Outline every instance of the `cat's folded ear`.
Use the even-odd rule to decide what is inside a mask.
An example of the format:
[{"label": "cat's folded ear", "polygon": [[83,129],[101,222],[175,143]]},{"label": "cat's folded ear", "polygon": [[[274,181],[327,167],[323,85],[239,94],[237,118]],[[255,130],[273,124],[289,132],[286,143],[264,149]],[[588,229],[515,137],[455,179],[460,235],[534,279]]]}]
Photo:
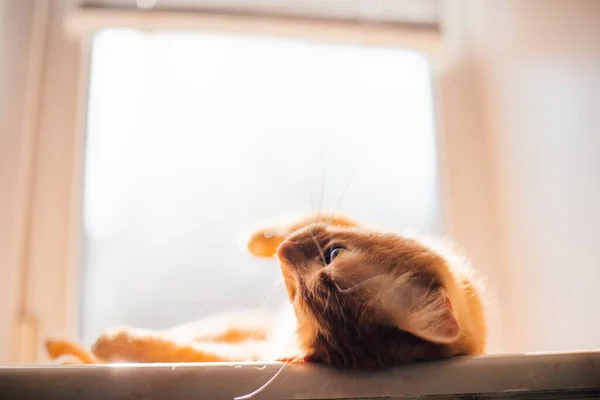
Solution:
[{"label": "cat's folded ear", "polygon": [[249,238],[247,245],[248,249],[254,256],[262,258],[269,258],[274,256],[278,247],[291,232],[287,229],[283,228],[277,229],[269,228],[267,229],[263,229],[256,232]]},{"label": "cat's folded ear", "polygon": [[460,335],[460,328],[456,314],[446,289],[440,287],[432,289],[410,281],[395,282],[390,289],[383,292],[380,299],[380,304],[386,322],[430,342],[441,344],[448,344],[457,340]]}]

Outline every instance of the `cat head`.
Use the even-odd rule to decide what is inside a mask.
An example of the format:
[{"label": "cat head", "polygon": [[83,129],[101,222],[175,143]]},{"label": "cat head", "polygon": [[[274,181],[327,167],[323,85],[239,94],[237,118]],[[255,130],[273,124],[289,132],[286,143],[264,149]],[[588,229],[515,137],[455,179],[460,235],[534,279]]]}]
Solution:
[{"label": "cat head", "polygon": [[462,302],[460,298],[462,282],[454,275],[448,258],[419,241],[401,236],[364,229],[349,220],[341,218],[339,224],[332,219],[308,218],[288,231],[286,237],[280,236],[275,252],[280,264],[286,288],[297,317],[299,344],[307,355],[307,359],[343,368],[378,368],[396,365],[411,361],[446,357],[456,353],[462,332],[456,305]]}]

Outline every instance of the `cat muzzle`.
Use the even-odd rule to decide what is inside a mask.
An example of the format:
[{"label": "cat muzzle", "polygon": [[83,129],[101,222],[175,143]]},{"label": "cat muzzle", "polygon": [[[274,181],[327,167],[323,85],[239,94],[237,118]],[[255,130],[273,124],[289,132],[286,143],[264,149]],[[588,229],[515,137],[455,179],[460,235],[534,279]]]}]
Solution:
[{"label": "cat muzzle", "polygon": [[289,241],[285,241],[277,247],[277,257],[281,263],[286,265],[290,267],[294,267],[300,264],[304,258],[303,253],[298,249],[298,245],[296,243]]}]

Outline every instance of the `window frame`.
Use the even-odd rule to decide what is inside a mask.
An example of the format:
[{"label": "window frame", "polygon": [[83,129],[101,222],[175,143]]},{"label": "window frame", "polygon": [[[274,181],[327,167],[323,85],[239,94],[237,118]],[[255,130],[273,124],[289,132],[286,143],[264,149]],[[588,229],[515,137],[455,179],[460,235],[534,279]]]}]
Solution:
[{"label": "window frame", "polygon": [[68,1],[23,0],[18,2],[3,2],[7,8],[3,17],[7,37],[28,38],[19,46],[10,47],[2,60],[2,67],[12,67],[15,72],[13,87],[4,87],[2,95],[9,98],[24,93],[2,110],[6,115],[3,124],[3,137],[15,139],[8,141],[3,149],[16,157],[0,159],[0,169],[16,179],[0,181],[0,186],[8,199],[14,200],[0,209],[0,218],[13,222],[3,229],[8,238],[6,250],[0,255],[7,258],[1,267],[3,275],[8,276],[5,306],[0,310],[0,317],[6,328],[1,330],[7,335],[1,342],[5,345],[0,352],[0,363],[20,364],[37,362],[46,359],[42,339],[53,334],[73,337],[77,331],[78,277],[82,174],[83,160],[83,132],[89,47],[87,40],[71,41],[64,36],[63,19],[69,5]]},{"label": "window frame", "polygon": [[217,12],[145,11],[74,8],[66,15],[65,28],[71,37],[78,38],[92,35],[100,29],[125,27],[151,31],[163,30],[204,31],[223,33],[279,36],[329,42],[412,48],[420,50],[430,55],[439,54],[442,46],[441,37],[436,26],[424,25],[410,25],[383,23],[378,24],[355,21],[332,20],[244,14]]},{"label": "window frame", "polygon": [[[290,18],[283,19],[257,15],[187,13],[164,11],[153,13],[130,11],[79,9],[68,0],[55,0],[43,7],[44,0],[22,0],[11,7],[23,7],[21,26],[30,26],[35,17],[45,27],[29,32],[37,38],[28,42],[28,57],[15,60],[33,71],[21,80],[21,87],[31,87],[22,104],[30,104],[23,113],[15,116],[21,126],[16,141],[6,149],[23,152],[19,164],[11,165],[0,159],[0,169],[17,172],[17,184],[0,181],[0,185],[29,206],[23,207],[19,201],[0,210],[0,218],[16,215],[19,222],[5,231],[16,238],[6,254],[12,256],[3,266],[9,274],[10,300],[0,312],[0,318],[6,318],[9,335],[5,351],[0,350],[0,363],[27,363],[47,361],[41,340],[50,335],[76,339],[78,331],[79,269],[81,258],[81,237],[85,126],[89,69],[90,37],[99,29],[115,26],[145,29],[198,30],[301,37],[315,40],[411,48],[426,54],[434,65],[433,75],[440,196],[442,223],[449,235],[466,248],[476,266],[486,265],[485,273],[493,275],[496,261],[489,175],[481,130],[477,83],[469,77],[474,68],[460,46],[464,41],[465,32],[461,31],[460,0],[446,2],[441,11],[440,27],[416,27],[396,25],[368,25],[345,21],[314,21]],[[15,25],[14,34],[20,33]]]}]

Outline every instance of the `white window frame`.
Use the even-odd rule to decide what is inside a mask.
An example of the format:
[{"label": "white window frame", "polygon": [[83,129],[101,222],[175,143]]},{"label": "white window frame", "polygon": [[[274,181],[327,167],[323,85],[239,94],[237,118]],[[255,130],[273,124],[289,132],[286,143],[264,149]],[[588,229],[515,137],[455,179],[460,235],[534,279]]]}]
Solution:
[{"label": "white window frame", "polygon": [[441,37],[437,27],[427,26],[405,26],[398,24],[381,23],[377,24],[357,21],[327,20],[218,12],[207,12],[153,11],[149,12],[130,10],[117,10],[74,8],[67,15],[65,22],[66,29],[73,37],[78,38],[92,35],[100,29],[108,28],[129,27],[151,31],[168,30],[208,31],[212,32],[279,36],[308,39],[319,41],[396,47],[414,48],[431,55],[440,53],[441,47]]},{"label": "white window frame", "polygon": [[[492,216],[491,182],[481,129],[477,82],[472,79],[473,66],[463,49],[465,33],[461,31],[460,0],[447,0],[441,10],[441,27],[415,27],[383,24],[371,25],[340,21],[319,22],[290,18],[283,19],[257,15],[182,13],[165,11],[150,13],[127,11],[78,9],[68,0],[21,0],[9,2],[10,16],[0,13],[0,26],[4,37],[31,37],[24,45],[29,51],[25,56],[0,58],[0,73],[7,64],[15,70],[27,71],[16,78],[24,96],[0,111],[3,143],[0,154],[18,154],[14,157],[0,157],[0,184],[0,189],[7,204],[0,207],[0,230],[5,248],[0,247],[0,272],[7,277],[4,290],[0,292],[0,359],[0,363],[32,363],[46,360],[42,339],[52,334],[76,340],[78,331],[79,277],[81,234],[84,141],[89,62],[89,38],[99,29],[109,27],[135,27],[145,29],[177,29],[276,35],[334,42],[392,46],[416,49],[428,55],[433,62],[437,104],[438,149],[442,192],[443,222],[449,234],[469,252],[476,266],[485,266],[484,273],[493,276],[496,263],[495,231]],[[500,331],[492,324],[492,342],[501,347],[501,340],[493,334]],[[14,129],[16,133],[5,135],[9,139],[4,143],[4,128]],[[5,18],[13,23],[2,27]]]},{"label": "white window frame", "polygon": [[[13,84],[0,87],[2,98],[11,100],[1,103],[2,150],[0,160],[0,189],[3,194],[0,215],[2,242],[4,246],[0,252],[0,274],[9,278],[3,282],[0,306],[0,363],[32,363],[45,359],[41,339],[52,334],[74,337],[77,330],[78,279],[83,151],[83,120],[86,96],[87,44],[85,40],[71,41],[64,37],[63,16],[68,6],[67,1],[20,0],[13,2],[2,2],[0,26],[3,43],[0,72],[12,74],[1,76]],[[17,41],[16,45],[8,46],[10,41]]]}]

